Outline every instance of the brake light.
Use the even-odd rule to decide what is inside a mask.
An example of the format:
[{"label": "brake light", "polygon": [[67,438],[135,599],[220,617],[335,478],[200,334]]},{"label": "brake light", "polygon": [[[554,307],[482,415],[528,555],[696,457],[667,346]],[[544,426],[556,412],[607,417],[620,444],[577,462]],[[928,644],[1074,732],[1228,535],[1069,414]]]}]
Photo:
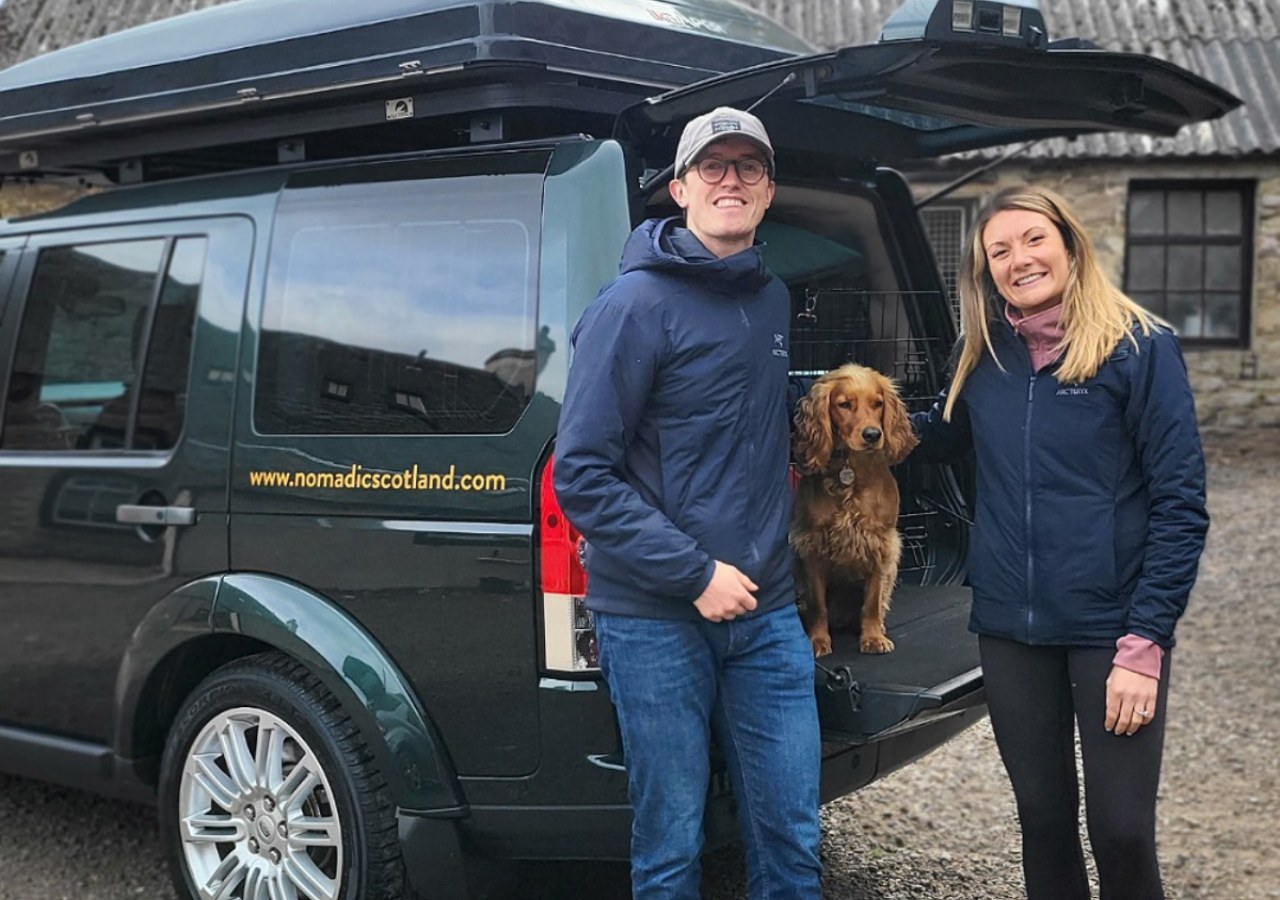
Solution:
[{"label": "brake light", "polygon": [[548,670],[570,673],[598,671],[598,649],[591,612],[584,607],[587,577],[582,561],[582,538],[565,517],[554,491],[553,478],[553,458],[548,458],[540,475],[539,512],[536,534],[540,567],[540,585],[543,625],[543,645],[545,665]]}]

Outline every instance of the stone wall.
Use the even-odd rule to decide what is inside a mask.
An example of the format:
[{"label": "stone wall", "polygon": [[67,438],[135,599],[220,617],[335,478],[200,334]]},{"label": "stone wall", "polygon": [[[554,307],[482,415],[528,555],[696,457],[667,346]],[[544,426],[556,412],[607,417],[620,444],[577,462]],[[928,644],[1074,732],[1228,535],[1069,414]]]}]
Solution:
[{"label": "stone wall", "polygon": [[62,206],[84,193],[88,188],[75,183],[34,181],[30,182],[12,181],[4,181],[0,186],[0,218],[11,219],[49,211]]},{"label": "stone wall", "polygon": [[[1250,426],[1280,427],[1280,160],[1163,163],[1136,159],[1131,162],[1111,161],[1092,163],[1006,162],[990,173],[956,191],[948,199],[982,200],[1003,187],[1031,182],[1057,190],[1071,202],[1096,243],[1101,264],[1117,284],[1122,284],[1125,246],[1127,192],[1130,180],[1227,179],[1256,179],[1253,299],[1249,345],[1246,349],[1186,349],[1185,353],[1202,426],[1209,428],[1232,428]],[[959,173],[951,169],[947,173],[922,171],[910,173],[918,196],[925,196]]]}]

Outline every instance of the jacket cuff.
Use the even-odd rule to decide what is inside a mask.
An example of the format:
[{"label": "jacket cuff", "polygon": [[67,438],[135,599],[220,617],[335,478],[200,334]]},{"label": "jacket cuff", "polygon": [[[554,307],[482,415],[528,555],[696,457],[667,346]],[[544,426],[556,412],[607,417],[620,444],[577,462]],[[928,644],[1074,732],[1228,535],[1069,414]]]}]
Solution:
[{"label": "jacket cuff", "polygon": [[708,555],[707,562],[701,577],[697,583],[689,600],[690,604],[694,603],[699,599],[710,583],[715,572],[716,560]]},{"label": "jacket cuff", "polygon": [[1113,665],[1159,680],[1161,673],[1161,665],[1164,651],[1159,645],[1148,639],[1135,634],[1127,634],[1116,641],[1117,651],[1113,659]]}]

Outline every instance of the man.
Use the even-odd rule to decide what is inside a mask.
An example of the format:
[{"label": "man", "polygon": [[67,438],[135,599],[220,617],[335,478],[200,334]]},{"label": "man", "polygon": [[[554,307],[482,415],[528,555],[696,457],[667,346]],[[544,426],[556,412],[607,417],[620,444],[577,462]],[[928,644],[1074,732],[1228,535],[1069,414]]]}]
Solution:
[{"label": "man", "polygon": [[749,113],[723,107],[689,122],[679,142],[670,193],[685,218],[645,221],[626,242],[620,274],[586,311],[574,332],[575,355],[558,433],[555,484],[564,512],[587,538],[587,605],[594,613],[603,669],[621,728],[633,816],[632,876],[634,900],[690,900],[699,896],[700,855],[712,733],[727,759],[747,855],[749,896],[754,900],[819,898],[819,734],[813,689],[813,653],[796,613],[787,533],[792,502],[787,480],[790,434],[787,420],[789,296],[785,286],[765,269],[754,232],[774,197],[773,150],[763,124]]}]

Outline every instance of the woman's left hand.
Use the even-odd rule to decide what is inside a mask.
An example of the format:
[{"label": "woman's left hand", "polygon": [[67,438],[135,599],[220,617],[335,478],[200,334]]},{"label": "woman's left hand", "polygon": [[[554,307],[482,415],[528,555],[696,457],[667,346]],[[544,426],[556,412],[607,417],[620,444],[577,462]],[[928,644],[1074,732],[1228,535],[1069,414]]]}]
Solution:
[{"label": "woman's left hand", "polygon": [[1151,723],[1155,718],[1158,686],[1158,679],[1123,668],[1114,665],[1106,682],[1106,710],[1105,729],[1116,734],[1133,735],[1143,726]]}]

